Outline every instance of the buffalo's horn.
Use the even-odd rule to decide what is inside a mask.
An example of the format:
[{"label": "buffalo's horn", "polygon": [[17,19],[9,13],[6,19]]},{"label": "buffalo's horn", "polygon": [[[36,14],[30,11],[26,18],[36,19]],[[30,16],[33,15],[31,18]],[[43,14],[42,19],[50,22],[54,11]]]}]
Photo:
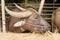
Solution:
[{"label": "buffalo's horn", "polygon": [[10,11],[6,6],[5,9],[6,11],[9,15],[20,18],[26,17],[30,17],[28,16],[32,15],[32,12],[28,10],[19,12]]},{"label": "buffalo's horn", "polygon": [[23,11],[27,9],[25,9],[19,6],[15,3],[13,4],[19,9]]}]

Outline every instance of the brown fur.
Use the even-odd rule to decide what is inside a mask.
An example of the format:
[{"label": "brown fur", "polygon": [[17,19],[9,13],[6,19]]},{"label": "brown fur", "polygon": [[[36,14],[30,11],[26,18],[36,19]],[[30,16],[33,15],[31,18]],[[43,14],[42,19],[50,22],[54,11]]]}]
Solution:
[{"label": "brown fur", "polygon": [[[55,32],[55,31],[60,32],[60,8],[58,8],[53,12],[53,14],[52,14],[52,32]],[[57,29],[57,30],[56,30]],[[57,31],[58,30],[58,31]]]}]

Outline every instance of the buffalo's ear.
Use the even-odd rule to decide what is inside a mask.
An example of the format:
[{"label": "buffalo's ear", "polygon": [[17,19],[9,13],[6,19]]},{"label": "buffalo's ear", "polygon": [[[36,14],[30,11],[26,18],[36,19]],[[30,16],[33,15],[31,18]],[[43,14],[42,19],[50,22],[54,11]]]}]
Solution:
[{"label": "buffalo's ear", "polygon": [[25,24],[25,21],[19,21],[15,23],[14,26],[15,27],[19,27]]}]

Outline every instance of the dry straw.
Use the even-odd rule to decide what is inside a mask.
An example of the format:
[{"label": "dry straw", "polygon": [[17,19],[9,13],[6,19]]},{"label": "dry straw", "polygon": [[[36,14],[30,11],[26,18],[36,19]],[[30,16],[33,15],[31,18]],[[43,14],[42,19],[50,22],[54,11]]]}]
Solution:
[{"label": "dry straw", "polygon": [[3,39],[8,40],[60,40],[60,34],[59,33],[55,33],[47,32],[45,34],[41,34],[31,33],[4,33],[6,34],[0,33],[0,40],[5,40]]}]

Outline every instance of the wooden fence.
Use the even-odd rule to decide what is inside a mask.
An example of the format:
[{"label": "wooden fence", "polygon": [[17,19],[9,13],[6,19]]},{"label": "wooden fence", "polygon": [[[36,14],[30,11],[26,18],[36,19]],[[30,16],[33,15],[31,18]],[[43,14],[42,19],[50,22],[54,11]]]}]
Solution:
[{"label": "wooden fence", "polygon": [[[43,11],[42,11],[42,16],[44,17],[44,19],[46,19],[51,24],[51,15],[52,15],[52,13],[56,8],[60,7],[60,3],[55,3],[55,4],[52,3],[46,3],[44,4]],[[30,5],[33,7],[38,11],[39,8],[39,4],[38,3],[28,3],[28,4],[27,3],[17,3],[19,5],[23,7],[27,6],[27,5]],[[13,6],[14,5],[13,3],[6,3],[6,4],[9,8],[12,8],[16,6]],[[1,14],[1,4],[0,4],[0,20],[2,18],[2,14]],[[8,18],[9,15],[6,13],[6,18]],[[53,6],[54,5],[54,7]],[[27,4],[27,5],[26,4]]]}]

